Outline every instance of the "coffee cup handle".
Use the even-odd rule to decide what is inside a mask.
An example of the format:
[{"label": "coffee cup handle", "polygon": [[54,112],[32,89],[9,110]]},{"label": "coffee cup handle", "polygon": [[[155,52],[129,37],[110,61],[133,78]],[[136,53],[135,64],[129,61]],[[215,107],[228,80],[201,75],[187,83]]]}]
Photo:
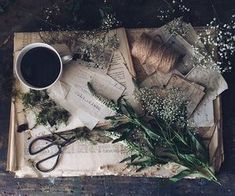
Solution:
[{"label": "coffee cup handle", "polygon": [[62,56],[61,59],[63,64],[66,64],[73,60],[73,55],[64,55],[66,56]]}]

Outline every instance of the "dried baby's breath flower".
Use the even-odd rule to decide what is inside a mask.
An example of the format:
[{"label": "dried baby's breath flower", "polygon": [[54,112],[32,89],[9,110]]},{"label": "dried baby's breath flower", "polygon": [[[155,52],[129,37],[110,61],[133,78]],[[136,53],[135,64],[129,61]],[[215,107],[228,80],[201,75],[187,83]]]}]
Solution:
[{"label": "dried baby's breath flower", "polygon": [[[235,51],[235,15],[233,15],[230,22],[229,23],[219,24],[219,23],[215,17],[208,25],[207,23],[207,28],[204,33],[200,33],[198,36],[198,43],[196,43],[194,47],[194,51],[196,55],[199,53],[201,54],[201,58],[199,58],[198,65],[200,65],[223,73],[232,69],[231,64],[230,58],[231,58]],[[200,48],[201,44],[203,44],[204,45],[206,49],[209,48],[209,50],[207,50]]]},{"label": "dried baby's breath flower", "polygon": [[109,35],[110,32],[99,29],[91,31],[71,31],[65,30],[67,31],[51,32],[43,32],[39,34],[44,42],[52,45],[60,43],[66,43],[70,50],[73,54],[77,54],[75,58],[81,59],[88,62],[93,62],[88,64],[88,65],[96,68],[105,69],[109,66],[113,51],[119,47],[119,41],[116,34]]},{"label": "dried baby's breath flower", "polygon": [[[194,67],[200,67],[217,71],[221,73],[228,71],[232,69],[230,60],[235,51],[235,33],[234,35],[235,29],[235,15],[233,15],[230,22],[226,24],[219,24],[215,18],[209,23],[205,29],[199,33],[197,41],[193,45],[193,53],[192,60]],[[190,30],[190,25],[182,21],[182,18],[178,18],[164,26],[171,34],[177,33],[183,37],[187,35]]]},{"label": "dried baby's breath flower", "polygon": [[175,123],[180,126],[183,126],[186,122],[186,101],[184,93],[179,89],[177,88],[166,89],[162,90],[163,89],[157,89],[141,88],[137,94],[137,98],[139,98],[142,103],[143,107],[143,110],[148,114],[152,116],[160,118],[170,124]]},{"label": "dried baby's breath flower", "polygon": [[100,28],[107,31],[120,25],[120,22],[117,20],[116,15],[111,5],[106,2],[104,2],[104,6],[100,9],[99,9],[101,17],[101,26]]},{"label": "dried baby's breath flower", "polygon": [[184,22],[183,23],[182,17],[178,18],[177,18],[172,21],[163,27],[167,28],[165,29],[168,30],[171,34],[175,34],[176,33],[182,36],[183,37],[185,37],[188,33],[190,29],[190,25]]},{"label": "dried baby's breath flower", "polygon": [[56,17],[60,15],[61,10],[58,4],[56,3],[55,3],[50,7],[48,7],[43,10],[43,17],[46,23],[50,23],[53,22]]},{"label": "dried baby's breath flower", "polygon": [[101,29],[106,30],[108,30],[115,27],[119,26],[120,22],[117,20],[115,15],[111,13],[110,14],[106,14],[102,19]]},{"label": "dried baby's breath flower", "polygon": [[172,0],[171,2],[165,1],[164,0],[165,4],[166,2],[167,8],[162,8],[158,9],[158,13],[157,18],[162,21],[171,20],[176,17],[184,15],[190,12],[190,8],[184,4],[183,0]]}]

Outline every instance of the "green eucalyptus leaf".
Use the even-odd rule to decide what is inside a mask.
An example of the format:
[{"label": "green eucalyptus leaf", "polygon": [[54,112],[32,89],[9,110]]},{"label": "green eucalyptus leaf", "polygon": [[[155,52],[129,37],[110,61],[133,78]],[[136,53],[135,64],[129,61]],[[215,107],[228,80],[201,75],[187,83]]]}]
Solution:
[{"label": "green eucalyptus leaf", "polygon": [[120,116],[115,115],[113,116],[109,116],[105,117],[105,120],[115,120]]},{"label": "green eucalyptus leaf", "polygon": [[161,137],[159,135],[148,129],[145,129],[145,133],[152,139],[155,140],[157,140]]},{"label": "green eucalyptus leaf", "polygon": [[128,103],[126,99],[123,99],[123,105],[128,114],[132,117],[137,117],[137,116],[134,110],[130,104]]},{"label": "green eucalyptus leaf", "polygon": [[134,154],[126,158],[119,162],[121,163],[129,161],[132,162],[138,157],[140,156],[138,154]]},{"label": "green eucalyptus leaf", "polygon": [[119,97],[117,101],[117,105],[118,111],[119,113],[124,114],[122,110],[122,102],[124,98],[125,95],[123,95]]},{"label": "green eucalyptus leaf", "polygon": [[107,131],[112,132],[116,132],[120,133],[122,130],[127,129],[133,129],[134,127],[134,125],[130,122],[126,122],[128,123],[124,123],[122,124],[118,123],[114,126],[112,127],[107,129]]},{"label": "green eucalyptus leaf", "polygon": [[173,182],[176,182],[182,179],[187,176],[188,176],[193,172],[191,170],[187,169],[186,169],[182,171],[170,178],[169,180]]},{"label": "green eucalyptus leaf", "polygon": [[195,137],[197,136],[195,135],[190,131],[188,131],[188,135],[190,138],[190,140],[191,148],[195,150],[193,151],[198,154],[199,154],[200,158],[201,158],[205,161],[209,159],[208,154],[208,153],[205,148],[201,141],[200,141],[199,137]]},{"label": "green eucalyptus leaf", "polygon": [[155,150],[154,144],[151,142],[153,141],[151,141],[146,137],[144,138],[148,146],[152,152]]},{"label": "green eucalyptus leaf", "polygon": [[201,167],[199,170],[198,168],[197,175],[210,181],[213,181],[221,185],[218,181],[214,174],[214,172],[207,166],[203,166],[205,167]]},{"label": "green eucalyptus leaf", "polygon": [[178,140],[178,141],[182,143],[186,146],[189,146],[189,144],[185,141],[183,136],[181,134],[177,133],[177,131],[172,130],[175,136]]}]

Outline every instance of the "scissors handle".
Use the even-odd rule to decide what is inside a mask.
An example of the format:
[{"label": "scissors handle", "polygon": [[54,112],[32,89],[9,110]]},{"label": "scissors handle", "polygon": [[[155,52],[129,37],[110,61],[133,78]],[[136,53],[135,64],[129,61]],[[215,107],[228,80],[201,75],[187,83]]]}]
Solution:
[{"label": "scissors handle", "polygon": [[[31,141],[29,145],[29,154],[31,155],[35,155],[51,147],[52,146],[57,146],[58,148],[58,145],[56,145],[53,139],[53,138],[46,137],[42,136],[43,137],[39,137]],[[33,146],[38,142],[41,141],[45,141],[50,143],[45,146],[36,150],[33,150]]]},{"label": "scissors handle", "polygon": [[[57,167],[61,152],[58,151],[57,153],[47,157],[48,158],[45,158],[37,162],[36,163],[35,165],[36,169],[42,172],[50,172],[52,171]],[[44,162],[45,162],[50,159],[54,158],[55,156],[56,158],[55,163],[53,164],[51,168],[44,168],[40,165]]]},{"label": "scissors handle", "polygon": [[[78,137],[77,134],[74,135],[76,129],[69,132],[54,133],[54,134],[38,137],[31,141],[29,145],[29,154],[31,155],[35,155],[52,148],[53,146],[57,147],[57,151],[53,154],[39,161],[35,164],[36,169],[37,169],[42,172],[49,172],[55,169],[58,163],[60,156],[62,152],[63,147],[67,146],[76,141]],[[45,168],[40,164],[54,158],[55,158],[55,161],[51,168]],[[39,148],[33,148],[36,143],[42,141],[46,142],[46,145],[43,146]],[[66,137],[71,136],[68,138]]]},{"label": "scissors handle", "polygon": [[[39,137],[31,141],[31,143],[29,145],[29,153],[30,155],[34,155],[39,154],[39,153],[48,149],[54,146],[56,146],[58,150],[53,154],[37,162],[36,162],[35,166],[39,171],[44,172],[49,172],[55,169],[58,163],[60,157],[61,151],[62,153],[61,146],[56,143],[53,137],[43,136],[41,137]],[[55,157],[56,157],[56,159],[53,165],[49,169],[47,168],[43,168],[41,165],[42,163],[47,161]],[[43,147],[36,150],[33,150],[33,146],[40,141],[45,141],[50,143],[48,144]]]}]

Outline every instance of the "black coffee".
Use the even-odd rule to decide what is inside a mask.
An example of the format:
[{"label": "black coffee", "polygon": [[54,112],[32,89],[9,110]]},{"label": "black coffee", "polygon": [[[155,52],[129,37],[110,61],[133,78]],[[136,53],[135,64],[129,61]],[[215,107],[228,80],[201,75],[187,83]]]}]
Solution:
[{"label": "black coffee", "polygon": [[58,56],[56,53],[49,49],[44,47],[37,47],[28,51],[23,57],[21,63],[21,73],[26,82],[30,84],[35,87],[40,88],[46,87],[53,83],[57,78],[60,72],[61,67],[60,66],[60,61]]}]

